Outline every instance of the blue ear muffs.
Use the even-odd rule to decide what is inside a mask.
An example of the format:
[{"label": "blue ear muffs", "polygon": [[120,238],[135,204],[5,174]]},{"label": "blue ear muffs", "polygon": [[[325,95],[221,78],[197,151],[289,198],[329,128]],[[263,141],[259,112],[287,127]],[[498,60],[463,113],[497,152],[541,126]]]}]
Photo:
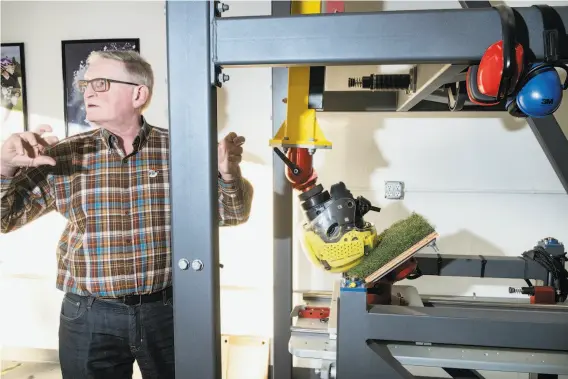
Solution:
[{"label": "blue ear muffs", "polygon": [[[545,117],[555,112],[561,104],[563,97],[563,91],[568,88],[568,70],[564,64],[558,64],[544,63],[542,64],[534,64],[519,83],[515,96],[508,101],[507,108],[510,114],[516,117],[529,117],[540,118]],[[559,67],[563,69],[567,72],[567,80],[563,84],[555,67]]]},{"label": "blue ear muffs", "polygon": [[[568,89],[568,67],[558,59],[560,34],[556,28],[556,21],[557,16],[551,7],[547,5],[532,5],[541,12],[544,29],[543,35],[544,57],[544,62],[534,64],[523,74],[518,82],[513,95],[509,97],[506,106],[510,114],[516,117],[524,117],[541,118],[553,114],[559,107],[563,98],[563,91]],[[565,71],[567,75],[566,80],[562,83],[556,68],[560,68]]]}]

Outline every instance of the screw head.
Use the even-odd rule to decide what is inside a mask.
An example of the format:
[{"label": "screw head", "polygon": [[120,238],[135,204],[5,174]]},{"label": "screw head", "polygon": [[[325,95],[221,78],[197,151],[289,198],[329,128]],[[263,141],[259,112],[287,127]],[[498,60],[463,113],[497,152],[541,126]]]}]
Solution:
[{"label": "screw head", "polygon": [[187,270],[189,268],[190,264],[188,260],[184,258],[183,258],[178,261],[178,267],[182,270]]},{"label": "screw head", "polygon": [[222,13],[223,12],[228,11],[230,8],[228,4],[222,3],[218,3],[217,6],[218,11]]},{"label": "screw head", "polygon": [[230,77],[229,75],[223,73],[219,73],[218,78],[219,82],[225,82],[229,81]]},{"label": "screw head", "polygon": [[203,268],[203,264],[201,260],[197,259],[191,262],[191,266],[194,271],[201,271]]}]

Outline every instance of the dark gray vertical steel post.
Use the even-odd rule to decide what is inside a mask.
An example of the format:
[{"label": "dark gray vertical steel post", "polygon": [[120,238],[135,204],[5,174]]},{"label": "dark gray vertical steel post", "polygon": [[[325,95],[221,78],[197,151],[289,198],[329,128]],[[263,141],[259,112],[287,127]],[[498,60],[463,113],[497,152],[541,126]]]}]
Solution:
[{"label": "dark gray vertical steel post", "polygon": [[568,193],[568,139],[560,127],[555,117],[551,115],[544,118],[528,118],[527,121],[536,138],[559,179],[566,192]]},{"label": "dark gray vertical steel post", "polygon": [[[293,246],[293,209],[292,188],[285,176],[285,165],[277,155],[273,154],[273,302],[273,379],[291,379],[293,362],[288,346],[291,335],[291,319],[290,314],[293,304],[293,266],[292,262]],[[288,69],[274,67],[272,71],[272,132],[274,136],[286,118],[286,106],[282,100],[287,97]],[[285,16],[291,14],[291,1],[271,1],[271,16]]]},{"label": "dark gray vertical steel post", "polygon": [[167,23],[170,147],[170,159],[172,222],[173,271],[176,378],[186,378],[221,379],[218,224],[217,195],[217,147],[216,88],[213,84],[211,50],[210,25],[213,14],[210,1],[167,1]]}]

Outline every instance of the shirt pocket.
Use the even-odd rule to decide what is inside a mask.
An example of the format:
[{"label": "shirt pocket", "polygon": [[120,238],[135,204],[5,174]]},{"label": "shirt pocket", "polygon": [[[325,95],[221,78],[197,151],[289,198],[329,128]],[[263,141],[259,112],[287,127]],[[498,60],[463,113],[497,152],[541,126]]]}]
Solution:
[{"label": "shirt pocket", "polygon": [[146,232],[146,243],[151,245],[155,248],[169,248],[169,243],[170,219],[171,215],[170,208],[170,189],[169,174],[167,164],[150,165],[144,172],[137,173],[143,176],[138,178],[142,185],[137,187],[140,191],[135,195],[139,198],[136,203],[137,213],[141,215],[140,223],[144,225],[144,229]]}]

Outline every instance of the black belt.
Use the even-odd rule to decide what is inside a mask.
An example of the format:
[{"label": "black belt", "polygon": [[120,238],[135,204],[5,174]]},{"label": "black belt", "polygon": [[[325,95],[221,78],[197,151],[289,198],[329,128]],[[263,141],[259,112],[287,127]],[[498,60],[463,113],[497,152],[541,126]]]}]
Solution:
[{"label": "black belt", "polygon": [[127,295],[119,297],[113,298],[97,298],[100,300],[106,301],[117,302],[122,303],[128,305],[136,305],[160,301],[164,301],[168,299],[173,296],[173,290],[171,286],[165,289],[151,294],[135,295]]}]

